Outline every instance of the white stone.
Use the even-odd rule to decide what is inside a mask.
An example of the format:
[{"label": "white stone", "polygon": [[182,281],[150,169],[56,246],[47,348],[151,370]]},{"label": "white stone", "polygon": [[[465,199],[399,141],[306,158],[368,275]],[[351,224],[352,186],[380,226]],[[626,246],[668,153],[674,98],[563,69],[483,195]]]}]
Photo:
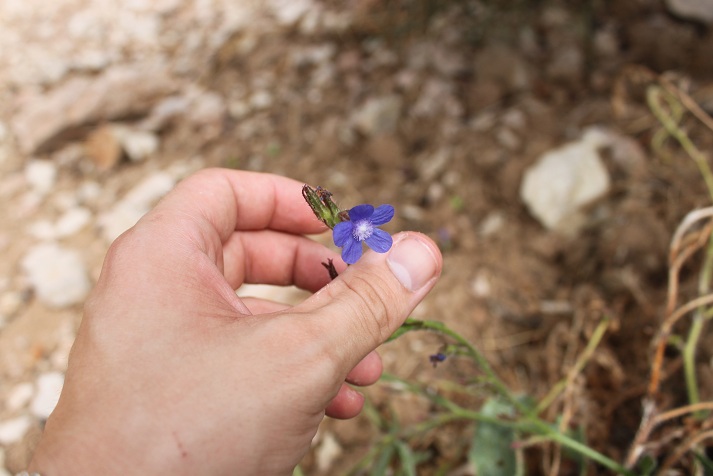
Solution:
[{"label": "white stone", "polygon": [[0,295],[0,316],[11,317],[18,312],[24,301],[21,293],[19,292],[7,291]]},{"label": "white stone", "polygon": [[34,394],[34,387],[32,383],[28,382],[24,382],[16,385],[8,392],[6,399],[6,407],[10,412],[14,412],[23,408],[30,402]]},{"label": "white stone", "polygon": [[35,192],[43,195],[51,191],[55,184],[57,176],[57,167],[53,162],[44,160],[32,160],[25,166],[25,178],[26,180]]},{"label": "white stone", "polygon": [[175,179],[170,175],[164,172],[156,172],[142,181],[128,192],[124,198],[123,202],[132,204],[143,207],[147,209],[172,189],[175,184]]},{"label": "white stone", "polygon": [[64,383],[64,375],[60,372],[48,372],[39,376],[36,382],[37,388],[37,392],[34,397],[31,404],[31,411],[33,415],[41,419],[47,419],[56,406]]},{"label": "white stone", "polygon": [[268,92],[263,90],[255,92],[250,98],[250,104],[252,108],[256,110],[260,110],[268,108],[272,105],[273,101],[272,95]]},{"label": "white stone", "polygon": [[713,0],[666,0],[667,7],[675,14],[685,18],[706,22],[713,22]]},{"label": "white stone", "polygon": [[520,190],[520,196],[532,214],[536,218],[547,228],[562,231],[567,233],[576,232],[583,220],[581,213],[582,207],[605,195],[610,188],[610,177],[597,150],[610,142],[605,133],[593,128],[586,132],[580,141],[569,143],[548,152],[541,156],[536,163],[525,171]]},{"label": "white stone", "polygon": [[90,289],[90,284],[85,267],[80,255],[75,251],[64,248],[55,243],[44,243],[33,246],[22,260],[22,267],[28,278],[40,301],[51,307],[60,308],[77,304],[83,301]]},{"label": "white stone", "polygon": [[269,3],[273,14],[281,25],[286,26],[291,26],[295,24],[305,15],[310,11],[318,7],[312,0],[270,0]]},{"label": "white stone", "polygon": [[356,111],[353,117],[353,121],[357,129],[364,134],[369,136],[393,132],[397,127],[401,114],[402,99],[394,94],[382,97],[370,98]]},{"label": "white stone", "polygon": [[323,473],[331,469],[332,466],[335,461],[341,454],[343,450],[339,443],[332,433],[326,433],[321,437],[321,441],[317,449],[315,450],[317,463],[317,467],[320,473]]},{"label": "white stone", "polygon": [[91,213],[86,207],[76,207],[68,210],[59,218],[55,224],[55,231],[58,237],[65,237],[73,235],[85,227],[91,221]]},{"label": "white stone", "polygon": [[154,154],[159,149],[159,137],[150,132],[138,130],[123,126],[114,126],[113,131],[121,147],[132,162],[137,162],[142,161]]},{"label": "white stone", "polygon": [[31,223],[28,227],[27,232],[32,236],[40,240],[51,240],[56,239],[57,235],[53,223],[49,220],[45,219],[41,219]]},{"label": "white stone", "polygon": [[0,422],[0,444],[5,445],[9,445],[20,441],[24,436],[32,423],[32,419],[28,416],[25,415]]},{"label": "white stone", "polygon": [[479,227],[479,231],[480,235],[484,237],[488,237],[493,235],[497,233],[504,227],[505,223],[505,217],[503,213],[499,211],[494,211],[487,214],[482,221]]},{"label": "white stone", "polygon": [[92,181],[82,182],[77,191],[77,199],[80,203],[88,205],[92,204],[98,200],[102,192],[102,188],[100,184],[96,182]]}]

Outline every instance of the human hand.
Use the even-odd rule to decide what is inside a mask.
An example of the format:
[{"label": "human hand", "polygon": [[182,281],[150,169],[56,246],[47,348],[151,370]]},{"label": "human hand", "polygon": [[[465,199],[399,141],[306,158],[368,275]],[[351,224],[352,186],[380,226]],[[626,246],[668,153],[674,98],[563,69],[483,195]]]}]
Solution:
[{"label": "human hand", "polygon": [[[307,450],[325,413],[338,418],[354,417],[362,409],[363,397],[344,382],[366,386],[378,380],[383,368],[374,349],[391,335],[434,285],[443,264],[437,246],[419,233],[397,233],[391,250],[384,254],[369,252],[347,270],[336,253],[302,235],[326,230],[301,199],[301,183],[271,175],[215,169],[203,171],[183,181],[152,210],[111,246],[95,289],[86,304],[84,317],[71,353],[63,392],[36,451],[29,469],[53,476],[68,474],[210,474],[289,475]],[[244,283],[294,285],[316,293],[294,308],[255,299],[239,299],[233,291]],[[332,257],[342,274],[331,282],[320,262]]]}]

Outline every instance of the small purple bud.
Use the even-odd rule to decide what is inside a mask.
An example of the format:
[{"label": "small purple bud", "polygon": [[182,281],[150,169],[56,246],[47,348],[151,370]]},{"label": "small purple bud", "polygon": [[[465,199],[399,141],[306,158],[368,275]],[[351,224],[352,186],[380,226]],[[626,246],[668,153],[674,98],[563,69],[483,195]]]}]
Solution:
[{"label": "small purple bud", "polygon": [[432,364],[434,368],[436,368],[438,364],[446,360],[447,356],[444,354],[440,352],[437,353],[429,356],[429,360]]}]

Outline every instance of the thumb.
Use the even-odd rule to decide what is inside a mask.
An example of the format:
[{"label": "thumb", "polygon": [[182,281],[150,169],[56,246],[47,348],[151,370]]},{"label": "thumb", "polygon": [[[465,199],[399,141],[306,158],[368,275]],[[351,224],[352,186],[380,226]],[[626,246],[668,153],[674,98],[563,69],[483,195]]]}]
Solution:
[{"label": "thumb", "polygon": [[327,355],[331,355],[336,365],[344,372],[350,371],[360,360],[391,336],[432,288],[440,274],[442,266],[442,256],[436,244],[422,233],[405,232],[395,235],[393,245],[387,253],[368,252],[355,264],[351,266],[338,277],[302,304],[311,314],[311,320],[322,339]]}]

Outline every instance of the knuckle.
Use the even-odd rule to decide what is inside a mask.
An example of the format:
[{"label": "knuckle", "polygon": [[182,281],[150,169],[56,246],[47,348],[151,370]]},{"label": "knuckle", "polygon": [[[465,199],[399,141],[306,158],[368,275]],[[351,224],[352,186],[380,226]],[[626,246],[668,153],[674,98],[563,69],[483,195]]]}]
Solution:
[{"label": "knuckle", "polygon": [[396,304],[398,299],[384,279],[375,274],[354,276],[342,282],[347,291],[343,298],[351,309],[351,314],[354,319],[354,324],[358,326],[360,331],[369,336],[375,344],[379,344],[389,337],[393,326],[392,322],[396,320]]}]

